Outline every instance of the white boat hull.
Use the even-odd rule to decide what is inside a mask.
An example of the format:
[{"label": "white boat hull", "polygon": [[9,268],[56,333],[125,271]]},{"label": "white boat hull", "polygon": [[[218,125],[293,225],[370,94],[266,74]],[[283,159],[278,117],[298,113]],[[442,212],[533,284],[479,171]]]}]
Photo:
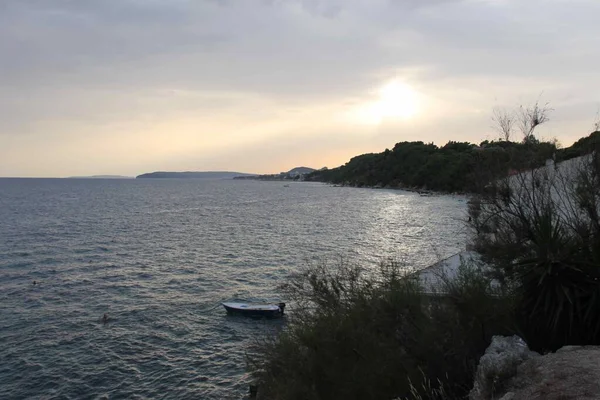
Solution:
[{"label": "white boat hull", "polygon": [[278,305],[272,304],[252,304],[244,303],[228,302],[222,303],[222,304],[229,314],[236,314],[249,316],[266,317],[279,317],[283,315],[283,310],[286,304],[282,303]]}]

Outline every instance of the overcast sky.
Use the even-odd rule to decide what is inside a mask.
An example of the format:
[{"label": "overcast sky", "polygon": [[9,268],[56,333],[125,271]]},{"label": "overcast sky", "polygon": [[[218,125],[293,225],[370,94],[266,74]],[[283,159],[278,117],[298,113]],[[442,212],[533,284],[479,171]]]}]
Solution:
[{"label": "overcast sky", "polygon": [[133,175],[156,170],[230,170],[261,173],[279,172],[300,165],[338,167],[354,155],[383,150],[402,140],[420,140],[443,145],[449,140],[478,142],[499,136],[491,127],[491,108],[528,104],[540,97],[554,108],[550,122],[538,133],[545,138],[556,138],[565,146],[590,133],[600,101],[600,0],[103,0],[0,0],[0,176],[57,176],[107,174]]}]

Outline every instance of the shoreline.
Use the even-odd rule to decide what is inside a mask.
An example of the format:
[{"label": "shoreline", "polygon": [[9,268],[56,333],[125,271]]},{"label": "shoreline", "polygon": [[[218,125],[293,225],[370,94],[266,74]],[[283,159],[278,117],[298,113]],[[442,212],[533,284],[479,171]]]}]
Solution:
[{"label": "shoreline", "polygon": [[379,190],[383,189],[390,190],[397,190],[415,193],[417,193],[424,197],[436,195],[456,195],[465,196],[471,194],[468,192],[453,192],[439,191],[427,189],[409,187],[393,186],[388,185],[384,186],[379,185],[371,186],[366,185],[360,186],[349,184],[336,184],[331,182],[319,181],[311,181],[314,182],[318,182],[330,185],[336,187],[348,187],[355,188],[372,189]]}]

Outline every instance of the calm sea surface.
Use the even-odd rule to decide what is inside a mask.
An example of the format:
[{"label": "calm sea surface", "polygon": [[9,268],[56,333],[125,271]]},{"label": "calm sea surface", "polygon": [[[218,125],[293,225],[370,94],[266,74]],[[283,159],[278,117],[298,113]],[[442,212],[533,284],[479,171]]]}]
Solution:
[{"label": "calm sea surface", "polygon": [[[0,179],[0,398],[114,398],[241,399],[247,392],[244,352],[254,337],[279,328],[283,321],[261,321],[227,316],[218,303],[225,300],[278,301],[276,285],[307,262],[344,255],[370,265],[386,257],[400,258],[412,266],[422,267],[464,248],[465,198],[448,196],[423,197],[409,192],[334,187],[313,183],[291,183],[288,188],[277,182],[182,180],[96,180]],[[105,312],[111,317],[107,325],[99,320]]]}]

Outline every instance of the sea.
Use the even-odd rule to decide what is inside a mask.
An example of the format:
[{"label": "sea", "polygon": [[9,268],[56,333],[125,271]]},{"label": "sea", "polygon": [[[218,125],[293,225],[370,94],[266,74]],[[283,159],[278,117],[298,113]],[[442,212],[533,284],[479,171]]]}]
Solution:
[{"label": "sea", "polygon": [[193,399],[244,399],[248,393],[247,355],[251,344],[282,329],[287,320],[260,320],[229,316],[219,304],[224,301],[272,302],[286,301],[276,288],[292,274],[310,263],[326,262],[333,266],[341,257],[373,268],[382,260],[395,259],[410,268],[420,269],[464,249],[466,238],[466,197],[446,195],[424,196],[407,191],[348,188],[308,182],[265,182],[242,180],[170,179],[0,179],[0,399],[113,399],[130,398]]}]

